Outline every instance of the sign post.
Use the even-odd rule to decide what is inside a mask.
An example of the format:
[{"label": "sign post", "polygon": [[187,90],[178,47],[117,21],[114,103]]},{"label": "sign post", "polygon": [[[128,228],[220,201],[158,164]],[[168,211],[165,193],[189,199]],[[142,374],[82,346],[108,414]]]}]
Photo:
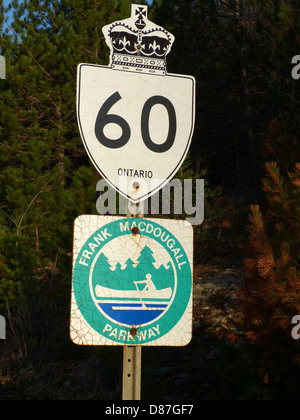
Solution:
[{"label": "sign post", "polygon": [[[123,351],[123,370],[122,393],[122,400],[141,400],[141,376],[142,354],[142,346],[124,346]],[[140,203],[138,214],[136,216],[141,219],[144,215],[144,202]],[[130,207],[130,202],[131,201],[127,200],[127,216],[131,218]],[[133,335],[137,332],[134,326],[131,330],[131,334]],[[136,228],[135,232],[137,235],[138,228]]]},{"label": "sign post", "polygon": [[[90,64],[79,64],[77,79],[77,111],[78,125],[84,146],[93,164],[108,183],[127,199],[128,217],[81,215],[74,222],[72,295],[71,308],[70,337],[77,345],[123,345],[123,382],[122,399],[140,400],[141,390],[141,346],[183,346],[188,344],[192,335],[193,228],[188,222],[181,220],[143,218],[143,202],[166,185],[182,165],[190,146],[194,127],[195,111],[195,81],[192,76],[168,74],[166,70],[166,58],[174,41],[174,35],[147,19],[148,6],[132,4],[130,18],[111,23],[102,29],[111,53],[109,67]],[[131,217],[130,204],[140,203],[139,214]]]},{"label": "sign post", "polygon": [[122,396],[122,400],[141,400],[141,356],[142,350],[141,346],[125,346],[123,352],[123,373]]}]

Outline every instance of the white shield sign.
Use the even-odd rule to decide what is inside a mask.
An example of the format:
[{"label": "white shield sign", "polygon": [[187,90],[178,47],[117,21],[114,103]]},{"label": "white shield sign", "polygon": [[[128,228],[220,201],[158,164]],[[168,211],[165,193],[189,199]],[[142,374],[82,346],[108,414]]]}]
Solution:
[{"label": "white shield sign", "polygon": [[195,80],[191,76],[172,74],[158,75],[160,74],[135,73],[104,66],[85,64],[80,64],[78,68],[77,105],[77,113],[79,126],[83,142],[87,152],[94,165],[102,176],[122,195],[136,203],[154,194],[166,184],[176,173],[182,164],[188,152],[192,137],[194,126],[195,104]]}]

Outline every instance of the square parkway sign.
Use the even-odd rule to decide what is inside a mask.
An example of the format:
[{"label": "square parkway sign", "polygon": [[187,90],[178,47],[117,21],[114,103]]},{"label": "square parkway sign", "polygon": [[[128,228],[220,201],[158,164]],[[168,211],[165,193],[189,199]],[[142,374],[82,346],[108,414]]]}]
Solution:
[{"label": "square parkway sign", "polygon": [[90,64],[79,64],[77,79],[77,113],[78,125],[85,148],[92,162],[98,171],[121,195],[135,203],[145,199],[160,190],[176,174],[183,162],[189,149],[194,129],[195,109],[195,79],[191,76],[166,73],[166,58],[174,41],[174,36],[164,29],[147,19],[147,6],[132,5],[132,14],[130,18],[107,25],[103,29],[106,42],[111,51],[109,67]]},{"label": "square parkway sign", "polygon": [[103,345],[184,346],[190,342],[192,334],[192,283],[193,261],[193,228],[188,222],[164,219],[126,218],[114,216],[81,215],[74,222],[72,295],[71,310],[70,335],[73,342],[79,345]]}]

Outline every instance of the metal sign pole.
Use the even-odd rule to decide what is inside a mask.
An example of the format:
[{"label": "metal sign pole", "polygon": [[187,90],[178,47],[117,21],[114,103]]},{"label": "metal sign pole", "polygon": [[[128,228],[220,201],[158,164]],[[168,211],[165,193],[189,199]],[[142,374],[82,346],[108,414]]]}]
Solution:
[{"label": "metal sign pole", "polygon": [[[123,351],[123,379],[122,396],[122,400],[141,400],[141,362],[142,346],[124,346]],[[138,213],[136,217],[142,218],[144,214],[144,204],[143,202],[139,204],[139,209]],[[130,202],[131,201],[127,200],[127,216],[131,218],[132,214],[129,209]],[[136,333],[136,329],[133,327],[129,333],[134,336]]]},{"label": "metal sign pole", "polygon": [[141,400],[141,354],[142,350],[141,346],[124,346],[123,353],[123,379],[122,400]]}]

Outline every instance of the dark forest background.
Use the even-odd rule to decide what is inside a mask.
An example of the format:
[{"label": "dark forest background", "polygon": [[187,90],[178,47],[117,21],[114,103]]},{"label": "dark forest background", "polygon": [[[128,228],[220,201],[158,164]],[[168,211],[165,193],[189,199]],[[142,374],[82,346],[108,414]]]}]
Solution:
[{"label": "dark forest background", "polygon": [[[231,399],[240,398],[298,399],[300,359],[299,342],[291,339],[292,318],[300,312],[299,290],[300,214],[300,150],[299,143],[300,121],[300,85],[294,57],[300,54],[300,10],[298,0],[154,0],[149,9],[149,18],[175,35],[175,42],[167,61],[168,72],[194,75],[197,82],[196,126],[189,156],[177,176],[181,178],[204,178],[206,183],[204,224],[195,228],[195,268],[219,256],[230,266],[233,260],[243,265],[244,281],[237,289],[236,309],[241,315],[236,332],[224,332],[223,339],[243,348],[249,359],[248,375],[262,378],[260,384],[268,390],[244,388],[242,393],[225,394]],[[9,9],[14,11],[12,21],[7,20],[7,10],[0,1],[0,53],[7,59],[6,79],[0,81],[0,312],[7,319],[7,339],[0,342],[0,394],[14,396],[13,389],[20,391],[15,378],[31,366],[40,366],[43,361],[64,356],[65,360],[79,356],[68,338],[71,277],[73,222],[79,214],[96,214],[97,184],[99,177],[88,158],[79,135],[76,117],[76,66],[82,62],[107,65],[109,53],[101,30],[104,25],[130,16],[130,0],[38,0],[12,1]],[[224,394],[210,396],[216,399]]]}]

